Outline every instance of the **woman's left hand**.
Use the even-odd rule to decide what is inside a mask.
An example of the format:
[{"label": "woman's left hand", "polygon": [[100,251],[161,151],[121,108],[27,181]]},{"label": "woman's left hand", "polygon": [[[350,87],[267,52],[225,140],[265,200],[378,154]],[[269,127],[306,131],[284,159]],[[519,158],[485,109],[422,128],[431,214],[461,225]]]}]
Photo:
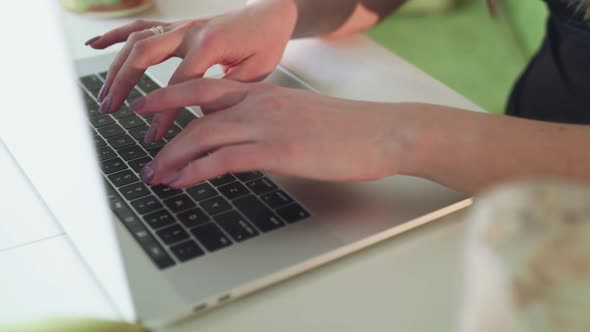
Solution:
[{"label": "woman's left hand", "polygon": [[208,112],[206,116],[193,121],[163,148],[154,160],[145,166],[142,172],[142,179],[149,184],[164,184],[173,187],[186,187],[227,173],[260,170],[279,174],[331,181],[352,181],[377,179],[399,173],[404,146],[396,140],[392,128],[391,112],[384,109],[382,104],[351,101],[324,96],[308,91],[284,88],[264,83],[241,83],[227,80],[211,79],[195,79],[157,90],[133,102],[131,108],[142,115],[164,112],[189,105],[198,105]]}]

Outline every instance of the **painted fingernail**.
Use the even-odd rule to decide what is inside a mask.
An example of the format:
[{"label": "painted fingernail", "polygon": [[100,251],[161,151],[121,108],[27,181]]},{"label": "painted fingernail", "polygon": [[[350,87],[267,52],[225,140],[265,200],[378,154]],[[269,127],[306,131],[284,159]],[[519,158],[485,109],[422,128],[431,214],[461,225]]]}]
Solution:
[{"label": "painted fingernail", "polygon": [[142,108],[146,101],[146,98],[144,97],[139,97],[131,102],[129,105],[129,107],[132,111],[136,112]]},{"label": "painted fingernail", "polygon": [[107,83],[104,83],[99,92],[98,97],[97,95],[97,100],[100,102],[105,98],[109,91],[110,87]]},{"label": "painted fingernail", "polygon": [[86,41],[85,44],[87,46],[91,44],[95,41],[99,39],[100,38],[102,37],[100,36],[96,36]]},{"label": "painted fingernail", "polygon": [[143,182],[149,184],[153,179],[155,175],[155,172],[153,166],[153,161],[147,163],[142,169],[140,173],[141,178]]},{"label": "painted fingernail", "polygon": [[107,113],[110,109],[111,101],[111,97],[109,94],[101,103],[98,110],[101,113]]},{"label": "painted fingernail", "polygon": [[165,177],[162,181],[162,184],[168,186],[180,179],[182,173],[178,172]]},{"label": "painted fingernail", "polygon": [[149,144],[154,143],[156,134],[157,134],[157,128],[156,126],[152,124],[152,125],[147,131],[145,136],[144,141],[145,144]]}]

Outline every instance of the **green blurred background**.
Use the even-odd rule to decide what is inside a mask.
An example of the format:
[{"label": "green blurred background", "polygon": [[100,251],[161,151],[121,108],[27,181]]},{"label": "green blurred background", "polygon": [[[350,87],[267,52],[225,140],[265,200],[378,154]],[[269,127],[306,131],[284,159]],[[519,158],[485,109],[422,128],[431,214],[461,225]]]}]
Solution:
[{"label": "green blurred background", "polygon": [[492,18],[488,12],[484,0],[410,0],[399,12],[386,19],[378,26],[366,34],[373,39],[449,86],[485,109],[494,113],[503,113],[511,89],[515,81],[541,43],[547,13],[544,3],[540,0],[505,0],[501,5],[498,17]]}]

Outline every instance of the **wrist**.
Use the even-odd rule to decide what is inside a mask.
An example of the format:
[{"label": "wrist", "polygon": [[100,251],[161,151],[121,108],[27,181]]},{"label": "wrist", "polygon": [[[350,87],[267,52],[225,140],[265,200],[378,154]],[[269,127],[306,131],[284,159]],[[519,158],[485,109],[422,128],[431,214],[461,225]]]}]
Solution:
[{"label": "wrist", "polygon": [[443,152],[447,137],[441,134],[441,123],[435,118],[440,114],[432,109],[443,106],[417,103],[400,103],[395,105],[387,104],[388,121],[383,122],[388,127],[385,131],[386,141],[384,154],[388,156],[390,165],[401,175],[413,176],[432,179],[431,171],[438,155]]},{"label": "wrist", "polygon": [[262,12],[266,16],[281,22],[280,23],[289,31],[289,37],[292,37],[296,26],[299,14],[297,4],[292,0],[248,0],[245,10],[253,10],[257,12]]}]

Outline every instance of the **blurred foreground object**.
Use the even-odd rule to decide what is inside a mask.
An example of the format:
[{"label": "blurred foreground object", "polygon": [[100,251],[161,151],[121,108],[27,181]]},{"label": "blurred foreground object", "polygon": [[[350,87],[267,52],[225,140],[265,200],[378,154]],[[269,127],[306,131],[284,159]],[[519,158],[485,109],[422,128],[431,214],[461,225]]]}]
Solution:
[{"label": "blurred foreground object", "polygon": [[0,331],[5,332],[148,332],[144,328],[139,325],[99,320],[87,319],[57,319],[55,320],[51,320],[35,322],[17,325],[10,327],[0,327]]},{"label": "blurred foreground object", "polygon": [[464,306],[461,319],[462,332],[577,332],[590,331],[590,316],[588,312],[590,305],[590,189],[571,184],[543,183],[529,183],[500,188],[482,197],[476,204],[468,221],[468,229],[465,250],[465,273]]},{"label": "blurred foreground object", "polygon": [[66,9],[83,14],[87,14],[95,16],[106,17],[113,17],[130,16],[138,13],[150,8],[153,4],[153,0],[60,0],[61,3]]}]

